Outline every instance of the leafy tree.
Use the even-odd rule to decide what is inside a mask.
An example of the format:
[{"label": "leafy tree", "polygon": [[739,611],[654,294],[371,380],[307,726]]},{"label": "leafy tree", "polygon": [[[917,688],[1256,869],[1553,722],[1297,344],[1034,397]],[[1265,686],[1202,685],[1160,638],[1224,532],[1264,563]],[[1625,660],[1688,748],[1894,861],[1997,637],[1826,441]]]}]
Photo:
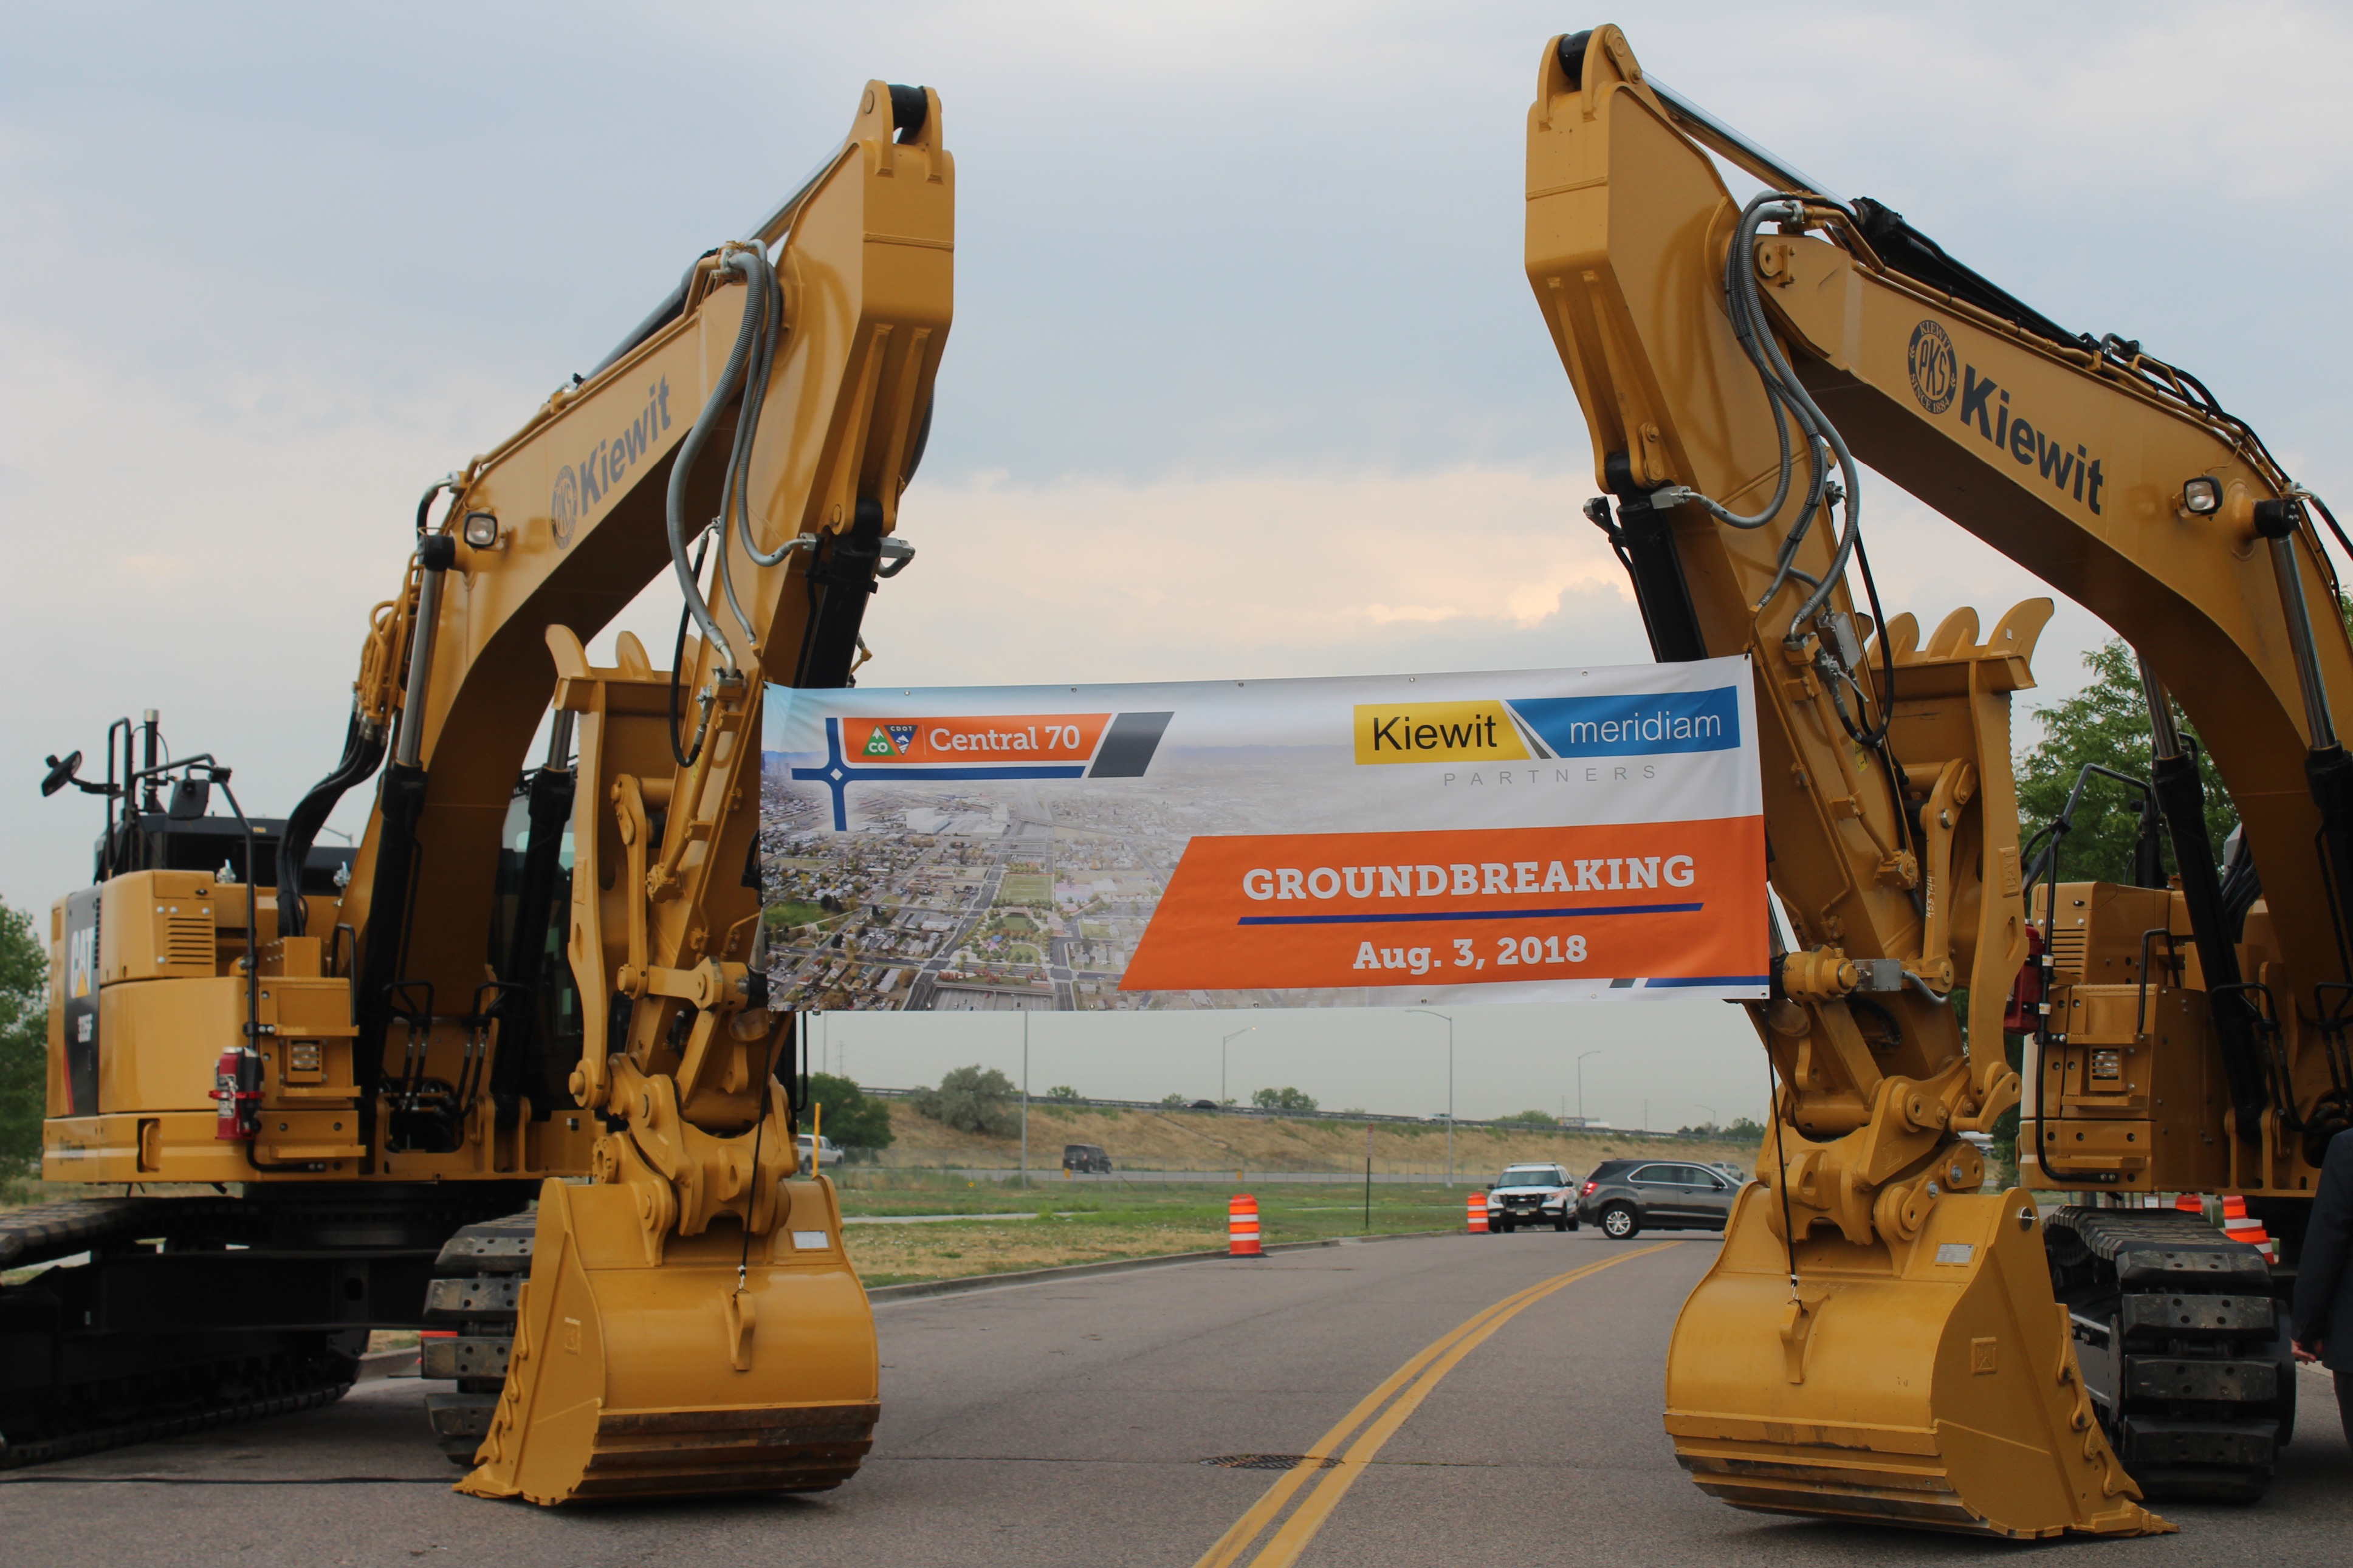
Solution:
[{"label": "leafy tree", "polygon": [[47,955],[35,934],[33,918],[26,912],[0,903],[0,1181],[37,1173],[46,1100],[47,999]]},{"label": "leafy tree", "polygon": [[1302,1112],[1312,1112],[1317,1109],[1317,1100],[1294,1087],[1286,1086],[1282,1088],[1262,1088],[1252,1095],[1252,1103],[1260,1109]]},{"label": "leafy tree", "polygon": [[812,1102],[821,1110],[823,1135],[845,1150],[878,1151],[890,1145],[894,1138],[887,1104],[864,1094],[856,1081],[836,1075],[815,1071],[809,1075],[809,1092]]},{"label": "leafy tree", "polygon": [[1011,1107],[1018,1095],[1017,1086],[1000,1070],[975,1065],[955,1069],[944,1076],[937,1088],[917,1090],[913,1101],[918,1112],[957,1130],[988,1135],[1006,1136],[1014,1131],[1017,1122]]},{"label": "leafy tree", "polygon": [[1531,1109],[1494,1119],[1498,1124],[1524,1125],[1528,1127],[1550,1129],[1557,1125],[1558,1119],[1554,1113],[1535,1109]]},{"label": "leafy tree", "polygon": [[1062,1101],[1076,1101],[1081,1098],[1075,1088],[1068,1085],[1055,1085],[1047,1089],[1046,1099]]},{"label": "leafy tree", "polygon": [[[2077,695],[2035,712],[2044,727],[2042,738],[2017,764],[2017,790],[2022,837],[2056,819],[2085,763],[2098,763],[2145,780],[2151,772],[2149,721],[2135,655],[2123,640],[2113,639],[2084,656],[2094,679]],[[2087,785],[2072,830],[2060,849],[2059,873],[2063,880],[2131,881],[2133,847],[2138,824],[2136,798],[2124,785],[2095,776]],[[2239,816],[2212,762],[2200,746],[2198,752],[2206,795],[2207,829],[2216,855]],[[2185,738],[2194,737],[2194,726],[2176,710]],[[2172,868],[2170,839],[2165,842],[2167,866]]]},{"label": "leafy tree", "polygon": [[1180,1093],[1171,1093],[1164,1096],[1158,1103],[1164,1108],[1174,1109],[1182,1109],[1187,1107],[1190,1102],[1187,1096]]}]

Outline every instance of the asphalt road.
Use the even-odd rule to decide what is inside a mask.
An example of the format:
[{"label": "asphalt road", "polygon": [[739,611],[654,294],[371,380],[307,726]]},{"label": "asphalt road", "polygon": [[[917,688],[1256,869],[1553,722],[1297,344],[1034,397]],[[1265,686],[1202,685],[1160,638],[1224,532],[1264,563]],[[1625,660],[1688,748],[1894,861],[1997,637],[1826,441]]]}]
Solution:
[{"label": "asphalt road", "polygon": [[[1735,1564],[2021,1562],[2007,1544],[1742,1514],[1706,1499],[1683,1477],[1658,1422],[1662,1356],[1674,1309],[1714,1255],[1715,1239],[1647,1236],[1630,1245],[1544,1231],[1510,1237],[1429,1238],[1292,1252],[1250,1264],[1220,1260],[881,1305],[885,1412],[873,1457],[847,1488],[814,1498],[555,1510],[462,1499],[448,1489],[453,1473],[425,1442],[418,1381],[373,1383],[328,1409],[0,1477],[0,1559],[23,1563],[372,1564],[495,1563],[501,1568],[637,1563],[1193,1565],[1285,1475],[1204,1466],[1215,1455],[1302,1452],[1430,1344],[1488,1307],[1584,1266],[1622,1259],[1528,1302],[1447,1370],[1441,1359],[1399,1397],[1422,1396],[1305,1543],[1300,1564]],[[2063,1546],[2068,1563],[2206,1563],[2338,1561],[2353,1531],[2353,1466],[2321,1380],[2306,1377],[2300,1432],[2268,1501],[2255,1509],[2168,1504],[2178,1537]],[[1326,1472],[1303,1471],[1293,1508],[1313,1504]]]}]

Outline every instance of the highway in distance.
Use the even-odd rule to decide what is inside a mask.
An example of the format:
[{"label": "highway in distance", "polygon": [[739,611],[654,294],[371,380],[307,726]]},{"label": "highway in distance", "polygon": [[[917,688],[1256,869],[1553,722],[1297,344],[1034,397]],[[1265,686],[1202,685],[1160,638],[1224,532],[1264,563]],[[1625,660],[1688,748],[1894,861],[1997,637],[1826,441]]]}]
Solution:
[{"label": "highway in distance", "polygon": [[[1629,1243],[1546,1231],[1352,1244],[878,1303],[885,1409],[872,1456],[852,1483],[828,1495],[554,1510],[461,1498],[424,1430],[424,1384],[414,1378],[367,1383],[334,1407],[0,1475],[0,1537],[9,1562],[74,1562],[101,1553],[113,1568],[218,1562],[287,1565],[471,1563],[525,1568],[721,1562],[974,1568],[1461,1565],[2022,1563],[2014,1544],[1739,1513],[1700,1494],[1677,1467],[1659,1420],[1662,1361],[1674,1310],[1715,1255],[1715,1237],[1647,1234]],[[2341,1561],[2353,1536],[2353,1468],[2325,1378],[2305,1373],[2297,1434],[2268,1501],[2253,1508],[2167,1502],[2179,1536],[2065,1546],[2070,1566]],[[1203,1462],[1322,1448],[1357,1462],[1270,1470]]]}]

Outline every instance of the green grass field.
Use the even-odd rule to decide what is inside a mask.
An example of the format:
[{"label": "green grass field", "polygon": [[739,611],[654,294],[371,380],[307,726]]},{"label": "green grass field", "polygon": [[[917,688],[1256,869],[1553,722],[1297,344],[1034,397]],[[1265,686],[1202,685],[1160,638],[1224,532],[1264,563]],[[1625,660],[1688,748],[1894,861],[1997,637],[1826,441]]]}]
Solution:
[{"label": "green grass field", "polygon": [[998,905],[1013,905],[1042,907],[1051,900],[1050,879],[1040,874],[1008,873],[1002,879],[996,901]]},{"label": "green grass field", "polygon": [[[846,1236],[853,1261],[869,1286],[1017,1270],[1064,1264],[1223,1248],[1231,1183],[1193,1184],[1071,1183],[1054,1172],[1039,1173],[1026,1190],[1014,1182],[970,1181],[932,1173],[849,1168],[839,1192],[844,1215],[1030,1215],[1023,1219],[986,1219],[907,1226],[849,1226]],[[1263,1241],[1274,1243],[1348,1236],[1460,1229],[1471,1186],[1375,1184],[1368,1223],[1363,1184],[1267,1184],[1249,1188],[1259,1200]]]}]

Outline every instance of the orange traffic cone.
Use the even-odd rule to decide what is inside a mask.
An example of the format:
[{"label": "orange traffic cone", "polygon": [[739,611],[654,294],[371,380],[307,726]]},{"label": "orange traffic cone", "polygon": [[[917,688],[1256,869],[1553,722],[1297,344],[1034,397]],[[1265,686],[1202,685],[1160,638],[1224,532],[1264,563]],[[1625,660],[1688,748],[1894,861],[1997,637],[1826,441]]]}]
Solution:
[{"label": "orange traffic cone", "polygon": [[1470,1234],[1485,1234],[1489,1232],[1487,1194],[1482,1191],[1471,1195],[1467,1202],[1467,1229]]},{"label": "orange traffic cone", "polygon": [[1229,1258],[1260,1258],[1264,1256],[1261,1242],[1261,1224],[1255,1195],[1241,1193],[1229,1199]]},{"label": "orange traffic cone", "polygon": [[2261,1220],[2248,1215],[2244,1196],[2233,1194],[2223,1197],[2223,1229],[2230,1238],[2256,1247],[2270,1261],[2276,1263],[2276,1247]]}]

